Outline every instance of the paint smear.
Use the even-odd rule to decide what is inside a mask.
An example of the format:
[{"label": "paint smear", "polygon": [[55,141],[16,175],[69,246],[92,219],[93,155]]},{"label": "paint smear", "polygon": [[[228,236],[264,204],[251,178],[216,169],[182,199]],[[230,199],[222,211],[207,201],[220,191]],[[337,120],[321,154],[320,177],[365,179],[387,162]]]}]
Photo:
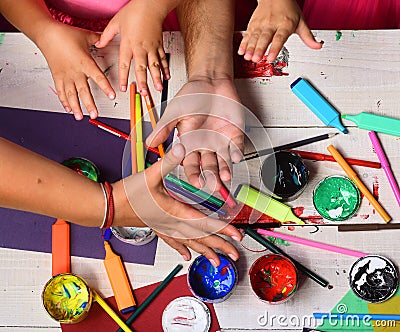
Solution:
[{"label": "paint smear", "polygon": [[378,177],[376,176],[374,176],[373,185],[373,195],[377,201],[378,199],[379,201],[379,184]]},{"label": "paint smear", "polygon": [[336,41],[339,41],[340,40],[342,36],[342,32],[340,31],[336,31]]},{"label": "paint smear", "polygon": [[5,33],[0,33],[0,45],[2,45],[4,41]]},{"label": "paint smear", "polygon": [[238,79],[243,78],[262,78],[276,76],[286,76],[290,74],[283,72],[284,68],[288,67],[289,54],[288,50],[284,46],[275,61],[271,63],[267,61],[267,54],[257,63],[250,61],[245,60],[244,57],[237,54],[236,51],[238,48],[242,39],[242,34],[237,32],[234,36],[234,62],[235,72],[234,76]]}]

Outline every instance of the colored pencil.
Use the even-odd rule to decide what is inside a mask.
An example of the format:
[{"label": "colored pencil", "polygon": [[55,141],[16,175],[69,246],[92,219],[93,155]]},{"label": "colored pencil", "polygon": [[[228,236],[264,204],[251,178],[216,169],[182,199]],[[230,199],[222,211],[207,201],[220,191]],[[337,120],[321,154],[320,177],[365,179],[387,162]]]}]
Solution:
[{"label": "colored pencil", "polygon": [[398,204],[400,207],[400,190],[392,171],[388,160],[386,156],[382,146],[375,132],[373,131],[372,131],[368,133],[373,146],[376,153],[381,163],[387,177],[390,185],[395,197]]},{"label": "colored pencil", "polygon": [[224,185],[223,183],[222,186],[220,190],[219,189],[219,193],[224,200],[230,208],[234,208],[237,204],[235,200],[231,195],[227,189]]},{"label": "colored pencil", "polygon": [[[319,153],[310,152],[297,150],[289,150],[296,153],[302,157],[303,159],[307,159],[321,161],[330,161],[335,162],[335,159],[330,155]],[[381,168],[381,163],[375,162],[356,159],[350,158],[344,158],[350,165],[363,166],[363,167],[376,168],[378,169]]]},{"label": "colored pencil", "polygon": [[52,226],[52,276],[63,273],[71,273],[71,265],[70,242],[70,224],[62,219],[57,219],[55,223]]},{"label": "colored pencil", "polygon": [[290,259],[297,268],[312,280],[314,281],[323,287],[327,287],[329,284],[329,282],[294,259],[287,254],[282,250],[270,241],[257,233],[257,232],[249,228],[245,228],[244,232],[258,242],[267,248],[273,253],[282,255]]},{"label": "colored pencil", "polygon": [[292,149],[309,144],[323,140],[331,138],[337,135],[339,133],[329,133],[327,134],[319,135],[317,136],[302,140],[299,141],[286,144],[276,147],[266,149],[245,154],[245,158],[240,161],[246,161],[273,153],[277,151]]},{"label": "colored pencil", "polygon": [[[153,109],[154,109],[154,105],[150,95],[146,95],[145,97],[144,95],[145,102],[150,118],[151,125],[153,130],[154,130],[156,126],[156,121],[157,123],[155,116]],[[162,144],[160,144],[159,143],[158,148],[160,155],[160,157],[163,157],[165,154],[164,148]]]},{"label": "colored pencil", "polygon": [[346,255],[357,257],[363,257],[367,255],[366,253],[356,251],[327,244],[311,240],[293,236],[291,235],[279,233],[278,232],[261,229],[257,232],[262,235],[269,236],[296,243],[313,247],[329,251],[331,251]]},{"label": "colored pencil", "polygon": [[[131,324],[144,310],[158,295],[172,280],[183,267],[183,265],[179,264],[170,272],[170,273],[160,284],[144,301],[141,305],[139,305],[129,318],[126,320],[126,324]],[[122,332],[124,331],[120,328],[117,332]]]},{"label": "colored pencil", "polygon": [[102,129],[118,137],[122,138],[126,140],[129,140],[129,135],[113,127],[106,124],[95,119],[89,119],[89,123],[90,123],[96,126],[100,129]]},{"label": "colored pencil", "polygon": [[170,181],[189,191],[203,199],[219,207],[221,207],[224,205],[224,201],[221,200],[216,197],[211,195],[204,191],[193,186],[185,181],[178,178],[171,174],[168,174],[165,178]]},{"label": "colored pencil", "polygon": [[386,212],[383,208],[364,184],[360,180],[355,172],[351,167],[344,159],[339,152],[335,149],[333,145],[329,145],[328,150],[338,163],[345,172],[348,177],[353,181],[362,193],[368,200],[375,209],[380,215],[385,222],[390,222],[391,218]]},{"label": "colored pencil", "polygon": [[135,111],[136,133],[136,154],[137,168],[137,172],[139,172],[143,171],[145,167],[144,152],[143,134],[142,119],[141,97],[140,94],[136,93],[135,104]]},{"label": "colored pencil", "polygon": [[173,182],[170,181],[166,179],[164,179],[165,187],[169,190],[181,195],[196,203],[201,205],[211,211],[218,213],[219,215],[226,216],[227,212],[219,207],[202,198],[197,196],[189,191],[186,190]]},{"label": "colored pencil", "polygon": [[370,231],[385,230],[400,229],[400,223],[381,224],[373,223],[370,224],[368,223],[364,224],[346,224],[338,225],[338,231],[340,232],[361,231]]},{"label": "colored pencil", "polygon": [[130,85],[130,93],[129,97],[130,103],[130,121],[131,153],[131,163],[132,167],[131,174],[133,174],[137,173],[137,166],[136,145],[136,122],[141,118],[137,119],[136,116],[136,84],[132,82]]},{"label": "colored pencil", "polygon": [[121,331],[128,332],[132,332],[132,331],[125,323],[112,309],[106,302],[97,292],[92,289],[93,298],[106,312],[120,327]]},{"label": "colored pencil", "polygon": [[261,223],[263,222],[249,223],[232,222],[229,224],[237,228],[239,228],[246,229],[244,228],[257,229],[262,229],[279,228],[283,226],[280,222],[269,222]]}]

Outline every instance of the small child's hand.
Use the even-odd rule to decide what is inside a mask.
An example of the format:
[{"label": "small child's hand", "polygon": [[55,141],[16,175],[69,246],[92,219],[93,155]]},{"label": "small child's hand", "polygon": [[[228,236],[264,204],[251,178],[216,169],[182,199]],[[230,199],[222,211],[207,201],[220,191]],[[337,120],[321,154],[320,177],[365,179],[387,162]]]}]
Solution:
[{"label": "small child's hand", "polygon": [[115,99],[115,93],[109,82],[90,54],[90,47],[99,39],[99,35],[93,32],[69,26],[59,23],[55,23],[44,33],[38,45],[46,59],[52,74],[59,100],[67,112],[73,112],[76,120],[81,120],[83,115],[79,100],[81,99],[87,110],[91,118],[96,118],[98,114],[88,83],[88,78],[92,79],[110,99]]},{"label": "small child's hand", "polygon": [[250,60],[254,62],[259,62],[265,54],[267,48],[271,43],[267,58],[268,62],[273,62],[282,48],[284,44],[292,33],[298,33],[304,44],[313,49],[321,49],[322,43],[317,42],[305,22],[300,9],[295,0],[258,0],[258,5],[253,14],[248,25],[247,30],[239,47],[238,54],[243,55],[246,60]]},{"label": "small child's hand", "polygon": [[148,95],[147,82],[147,68],[148,66],[156,90],[161,91],[162,87],[161,72],[164,78],[168,80],[170,76],[168,64],[163,47],[162,32],[162,23],[167,14],[161,8],[152,8],[152,1],[135,1],[130,2],[119,11],[113,18],[103,32],[100,39],[94,46],[100,48],[105,47],[117,34],[121,34],[121,38],[119,60],[119,86],[121,91],[127,91],[129,70],[132,58],[134,59],[135,73],[138,89],[142,95]]}]

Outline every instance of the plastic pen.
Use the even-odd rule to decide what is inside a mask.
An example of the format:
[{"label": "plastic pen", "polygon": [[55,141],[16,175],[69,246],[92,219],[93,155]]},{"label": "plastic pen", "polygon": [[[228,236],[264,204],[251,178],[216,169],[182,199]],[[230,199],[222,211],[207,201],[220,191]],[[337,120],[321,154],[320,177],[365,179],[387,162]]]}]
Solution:
[{"label": "plastic pen", "polygon": [[359,128],[383,133],[395,136],[400,136],[400,119],[388,117],[371,113],[363,112],[355,115],[342,115],[342,118],[351,121],[356,124]]},{"label": "plastic pen", "polygon": [[356,185],[362,193],[381,216],[385,222],[390,222],[391,218],[382,207],[363,183],[361,181],[358,177],[355,172],[336,149],[335,149],[333,145],[329,145],[328,150],[348,176]]},{"label": "plastic pen", "polygon": [[370,138],[375,151],[381,163],[389,182],[398,204],[400,207],[400,191],[397,183],[392,171],[389,163],[382,146],[375,132],[371,130],[368,134]]}]

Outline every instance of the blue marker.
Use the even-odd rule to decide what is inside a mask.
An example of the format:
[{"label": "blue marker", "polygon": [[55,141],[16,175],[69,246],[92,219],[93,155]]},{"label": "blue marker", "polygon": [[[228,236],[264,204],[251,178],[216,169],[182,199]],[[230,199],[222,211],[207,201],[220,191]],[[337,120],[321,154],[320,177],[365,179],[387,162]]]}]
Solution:
[{"label": "blue marker", "polygon": [[312,85],[302,78],[299,78],[291,84],[291,88],[294,94],[316,115],[320,118],[325,125],[329,126],[333,126],[346,135],[348,133],[347,129],[342,125],[339,114],[335,108],[315,89]]}]

